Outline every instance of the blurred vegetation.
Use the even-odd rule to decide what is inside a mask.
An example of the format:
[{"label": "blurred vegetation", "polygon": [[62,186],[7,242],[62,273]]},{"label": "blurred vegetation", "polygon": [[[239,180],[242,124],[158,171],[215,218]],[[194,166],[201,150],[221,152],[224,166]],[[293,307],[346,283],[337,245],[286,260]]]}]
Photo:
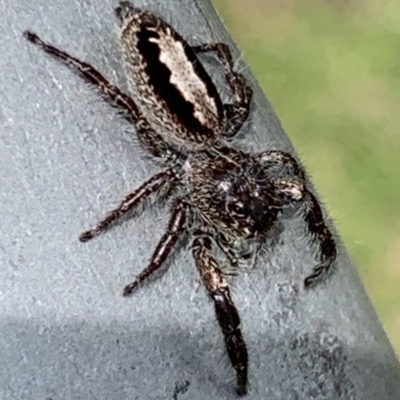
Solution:
[{"label": "blurred vegetation", "polygon": [[400,2],[385,0],[378,1],[338,0],[334,2],[317,0],[214,0],[215,5],[244,54],[246,60],[257,77],[308,170],[347,247],[396,352],[400,356],[400,124]]}]

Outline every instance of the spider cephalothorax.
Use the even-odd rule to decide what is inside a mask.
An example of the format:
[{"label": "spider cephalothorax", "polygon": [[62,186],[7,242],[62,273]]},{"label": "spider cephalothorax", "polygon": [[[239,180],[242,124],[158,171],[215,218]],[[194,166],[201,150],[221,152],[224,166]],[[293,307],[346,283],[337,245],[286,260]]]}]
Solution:
[{"label": "spider cephalothorax", "polygon": [[[95,227],[79,236],[84,243],[108,229],[110,225],[126,214],[141,208],[150,197],[166,198],[175,196],[167,229],[154,251],[148,266],[124,290],[124,296],[128,295],[161,266],[182,236],[192,235],[192,253],[203,283],[214,303],[217,318],[223,334],[229,358],[236,372],[238,395],[244,395],[247,391],[248,354],[241,332],[239,315],[232,300],[224,272],[214,254],[214,243],[219,246],[233,266],[240,266],[243,260],[254,260],[256,250],[265,240],[284,208],[299,203],[304,207],[304,220],[309,230],[320,246],[320,260],[311,275],[305,278],[304,283],[307,288],[328,271],[336,256],[336,244],[324,221],[321,209],[314,195],[307,189],[303,172],[292,156],[282,151],[272,150],[250,155],[228,145],[227,140],[234,136],[248,117],[252,91],[241,74],[235,72],[229,48],[224,44],[190,46],[171,26],[155,15],[135,8],[129,2],[121,2],[115,11],[121,23],[121,43],[129,85],[132,97],[124,93],[90,65],[43,41],[34,33],[26,31],[24,37],[70,67],[98,89],[107,101],[121,110],[126,118],[136,126],[138,139],[144,150],[169,164],[168,168],[152,177],[129,195]],[[222,65],[233,99],[232,104],[223,104],[214,84],[197,57],[198,52],[215,51]]]},{"label": "spider cephalothorax", "polygon": [[204,160],[200,157],[194,158],[190,157],[187,163],[187,178],[190,202],[197,208],[204,219],[219,232],[229,236],[243,239],[264,238],[274,224],[283,205],[283,200],[277,195],[275,186],[270,180],[266,171],[256,158],[243,152],[230,148],[218,149],[216,154]]}]

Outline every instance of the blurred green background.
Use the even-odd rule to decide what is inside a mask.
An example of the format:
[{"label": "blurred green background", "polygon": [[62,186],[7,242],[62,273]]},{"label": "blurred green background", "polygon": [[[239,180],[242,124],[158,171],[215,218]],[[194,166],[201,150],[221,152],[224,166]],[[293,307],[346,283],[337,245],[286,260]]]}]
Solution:
[{"label": "blurred green background", "polygon": [[385,0],[332,0],[213,0],[216,6],[273,106],[310,174],[346,245],[395,350],[400,355],[400,130],[400,2]]}]

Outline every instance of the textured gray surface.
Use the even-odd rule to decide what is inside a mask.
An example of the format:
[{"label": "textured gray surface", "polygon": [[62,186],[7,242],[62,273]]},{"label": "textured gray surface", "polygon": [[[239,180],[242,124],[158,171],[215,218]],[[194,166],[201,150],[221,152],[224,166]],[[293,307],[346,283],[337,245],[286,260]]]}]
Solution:
[{"label": "textured gray surface", "polygon": [[[145,265],[166,223],[167,208],[154,208],[142,216],[118,226],[105,235],[84,245],[77,240],[79,233],[89,227],[127,193],[157,170],[157,166],[145,160],[132,139],[125,133],[129,126],[76,76],[22,39],[21,32],[29,27],[47,40],[91,63],[126,89],[118,50],[112,1],[22,1],[1,0],[0,115],[0,167],[1,171],[0,224],[0,399],[233,399],[235,380],[213,312],[213,307],[202,288],[189,252],[180,251],[166,274],[127,299],[122,298],[122,289]],[[400,375],[398,363],[342,246],[335,270],[327,282],[306,293],[300,284],[314,264],[317,248],[311,244],[298,215],[293,213],[282,218],[281,234],[269,243],[254,269],[244,272],[234,283],[233,295],[240,312],[250,358],[250,385],[248,399],[330,399],[391,400],[400,399]],[[230,40],[207,2],[191,0],[146,1],[146,7],[164,17],[193,42]],[[247,145],[254,149],[276,148],[290,150],[290,144],[265,99],[258,93],[251,121],[242,131]]]}]

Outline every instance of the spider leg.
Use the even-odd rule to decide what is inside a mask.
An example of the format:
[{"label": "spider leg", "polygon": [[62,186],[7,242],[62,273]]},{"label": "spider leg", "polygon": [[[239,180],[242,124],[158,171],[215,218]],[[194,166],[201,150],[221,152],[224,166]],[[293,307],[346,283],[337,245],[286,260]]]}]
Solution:
[{"label": "spider leg", "polygon": [[306,192],[307,212],[305,219],[308,225],[309,230],[320,243],[321,253],[320,259],[322,263],[317,267],[315,267],[313,273],[304,279],[305,287],[310,287],[321,278],[328,273],[329,270],[336,257],[337,253],[336,244],[332,234],[325,223],[323,217],[321,208],[315,196],[307,190]]},{"label": "spider leg", "polygon": [[136,126],[139,141],[143,148],[155,157],[167,159],[176,158],[179,154],[164,142],[159,134],[152,129],[147,121],[140,112],[134,100],[128,95],[122,92],[118,87],[114,85],[101,73],[89,64],[82,61],[57,48],[50,44],[45,42],[34,33],[26,30],[23,34],[26,39],[40,48],[45,52],[63,63],[75,71],[86,81],[99,90],[105,100],[110,104],[117,107],[128,121]]},{"label": "spider leg", "polygon": [[208,293],[214,302],[215,310],[217,319],[222,331],[228,355],[233,367],[236,371],[237,381],[237,393],[240,395],[245,395],[247,391],[247,379],[248,355],[246,347],[240,328],[240,318],[236,307],[231,298],[229,286],[213,255],[211,238],[198,231],[194,240],[192,250],[194,259],[204,285]]},{"label": "spider leg", "polygon": [[313,273],[305,278],[304,283],[306,287],[310,287],[326,274],[329,270],[336,257],[337,253],[336,244],[332,234],[325,222],[321,208],[315,196],[306,188],[304,172],[294,158],[289,154],[285,152],[274,150],[259,153],[257,156],[259,160],[268,171],[274,182],[283,201],[289,203],[295,201],[303,201],[306,205],[306,210],[305,219],[308,229],[316,240],[320,245],[320,264],[314,268]]},{"label": "spider leg", "polygon": [[166,162],[174,162],[180,158],[182,158],[182,154],[175,149],[170,146],[163,140],[162,136],[155,132],[144,117],[141,117],[136,124],[137,134],[138,139],[141,146],[144,149],[154,157],[162,160]]},{"label": "spider leg", "polygon": [[269,175],[275,176],[279,179],[288,181],[289,180],[293,180],[296,178],[303,183],[305,182],[305,178],[303,170],[293,156],[289,153],[277,150],[268,150],[257,154],[256,157],[263,167],[269,171]]},{"label": "spider leg", "polygon": [[74,70],[88,82],[96,87],[102,94],[108,102],[123,109],[135,123],[140,117],[140,113],[134,101],[129,96],[124,93],[116,86],[112,84],[97,70],[89,64],[81,61],[65,52],[45,42],[34,33],[26,30],[23,34],[26,39],[40,48],[48,54],[52,56]]},{"label": "spider leg", "polygon": [[250,103],[252,98],[253,92],[251,88],[247,83],[245,77],[241,74],[234,71],[234,64],[231,52],[228,46],[223,43],[216,43],[214,44],[204,44],[192,47],[193,50],[198,53],[215,51],[220,61],[225,72],[225,76],[234,98],[234,103],[224,105],[227,120],[227,124],[223,135],[228,138],[235,136],[248,117],[250,109]]},{"label": "spider leg", "polygon": [[187,224],[188,205],[184,203],[182,199],[178,199],[173,206],[172,213],[166,233],[162,237],[155,250],[147,267],[139,274],[135,280],[124,288],[123,295],[128,296],[144,281],[160,268],[165,261],[179,239],[186,230]]},{"label": "spider leg", "polygon": [[178,175],[174,168],[170,168],[163,172],[157,174],[152,177],[124,199],[117,208],[113,210],[92,229],[81,234],[79,238],[81,242],[85,242],[91,239],[105,231],[116,221],[128,213],[139,208],[149,199],[151,195],[157,195],[157,198],[164,196],[169,192],[171,188],[178,178]]}]

